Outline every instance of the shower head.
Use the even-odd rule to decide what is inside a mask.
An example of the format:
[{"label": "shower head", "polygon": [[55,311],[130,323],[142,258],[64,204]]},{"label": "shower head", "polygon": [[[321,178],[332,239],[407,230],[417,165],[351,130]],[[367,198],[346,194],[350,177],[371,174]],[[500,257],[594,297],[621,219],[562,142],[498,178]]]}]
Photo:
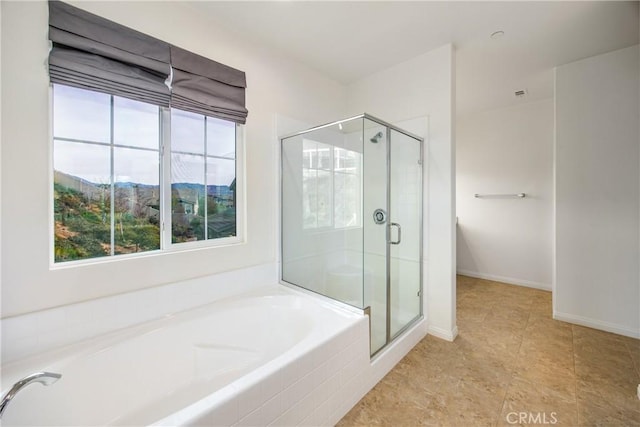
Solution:
[{"label": "shower head", "polygon": [[381,138],[383,137],[383,133],[381,131],[379,132],[373,136],[370,140],[373,143],[378,143],[380,139]]}]

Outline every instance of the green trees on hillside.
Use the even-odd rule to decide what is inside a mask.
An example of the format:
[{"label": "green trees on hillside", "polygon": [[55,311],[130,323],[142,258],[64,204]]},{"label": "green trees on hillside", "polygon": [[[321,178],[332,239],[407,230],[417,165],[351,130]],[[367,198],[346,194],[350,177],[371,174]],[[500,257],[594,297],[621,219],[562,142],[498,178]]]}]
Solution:
[{"label": "green trees on hillside", "polygon": [[[89,198],[81,192],[57,183],[54,186],[54,215],[55,225],[54,250],[56,262],[92,258],[110,255],[111,251],[111,243],[110,192],[105,190],[97,200]],[[160,229],[157,219],[149,216],[135,216],[123,208],[117,208],[115,214],[115,223],[114,238],[115,242],[114,253],[118,254],[138,252],[159,249],[160,245]]]},{"label": "green trees on hillside", "polygon": [[[116,254],[126,254],[160,249],[159,198],[159,187],[125,184],[114,188],[113,218],[111,218],[112,204],[110,186],[77,181],[72,181],[69,187],[58,182],[54,183],[54,250],[56,262],[96,258]],[[190,194],[190,188],[186,187],[172,190],[172,243],[178,243],[203,240],[206,234],[209,239],[236,236],[236,223],[235,206],[229,206],[228,200],[219,203],[212,195]],[[113,250],[110,244],[114,241]],[[75,190],[80,187],[83,191]]]}]

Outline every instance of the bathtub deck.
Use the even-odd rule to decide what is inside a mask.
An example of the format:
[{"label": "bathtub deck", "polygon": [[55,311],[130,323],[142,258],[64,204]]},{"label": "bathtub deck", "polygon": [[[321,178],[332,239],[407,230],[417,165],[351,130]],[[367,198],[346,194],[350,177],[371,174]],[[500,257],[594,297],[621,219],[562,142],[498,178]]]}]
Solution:
[{"label": "bathtub deck", "polygon": [[364,389],[362,371],[369,365],[368,319],[276,284],[190,310],[96,337],[77,344],[54,350],[3,366],[3,388],[32,372],[43,370],[62,373],[62,380],[50,387],[30,386],[9,405],[2,425],[183,425],[207,423],[219,425],[298,424],[306,420],[318,425],[337,421],[334,416],[344,409],[345,396],[352,398]]}]

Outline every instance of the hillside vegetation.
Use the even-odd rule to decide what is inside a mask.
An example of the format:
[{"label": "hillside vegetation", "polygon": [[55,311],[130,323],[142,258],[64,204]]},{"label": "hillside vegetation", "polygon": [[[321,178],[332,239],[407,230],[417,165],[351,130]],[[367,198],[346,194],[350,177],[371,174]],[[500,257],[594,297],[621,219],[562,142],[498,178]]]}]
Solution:
[{"label": "hillside vegetation", "polygon": [[[72,176],[56,172],[56,181],[54,185],[54,250],[56,262],[93,258],[111,255],[111,185],[91,183]],[[236,232],[236,218],[233,203],[233,191],[226,187],[209,186],[210,194],[205,198],[202,186],[187,184],[173,184],[172,189],[172,243],[180,243],[205,239],[205,227],[207,227],[208,239],[234,236]],[[116,183],[114,190],[114,254],[126,254],[160,249],[159,198],[159,186],[145,185],[130,183]],[[225,203],[216,203],[215,196]],[[204,217],[206,203],[207,221]],[[186,205],[191,212],[185,212]]]},{"label": "hillside vegetation", "polygon": [[[110,193],[108,187],[104,188],[101,197],[90,199],[83,193],[57,183],[54,186],[55,256],[55,262],[92,258],[110,255],[111,249],[111,243]],[[126,200],[119,200],[115,199],[123,203],[116,203],[115,210],[115,242],[114,253],[120,254],[160,249],[160,229],[157,218],[138,214],[127,208]]]}]

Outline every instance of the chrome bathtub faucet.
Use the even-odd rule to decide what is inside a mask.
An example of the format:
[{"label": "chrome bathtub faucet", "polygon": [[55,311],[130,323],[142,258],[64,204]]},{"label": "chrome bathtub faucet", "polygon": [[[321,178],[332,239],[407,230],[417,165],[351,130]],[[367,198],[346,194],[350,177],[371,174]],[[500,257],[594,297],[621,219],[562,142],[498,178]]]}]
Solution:
[{"label": "chrome bathtub faucet", "polygon": [[38,372],[29,375],[16,382],[6,394],[2,398],[0,402],[0,419],[1,419],[5,409],[10,402],[21,389],[33,383],[37,382],[47,386],[56,382],[62,375],[57,373],[43,372]]}]

